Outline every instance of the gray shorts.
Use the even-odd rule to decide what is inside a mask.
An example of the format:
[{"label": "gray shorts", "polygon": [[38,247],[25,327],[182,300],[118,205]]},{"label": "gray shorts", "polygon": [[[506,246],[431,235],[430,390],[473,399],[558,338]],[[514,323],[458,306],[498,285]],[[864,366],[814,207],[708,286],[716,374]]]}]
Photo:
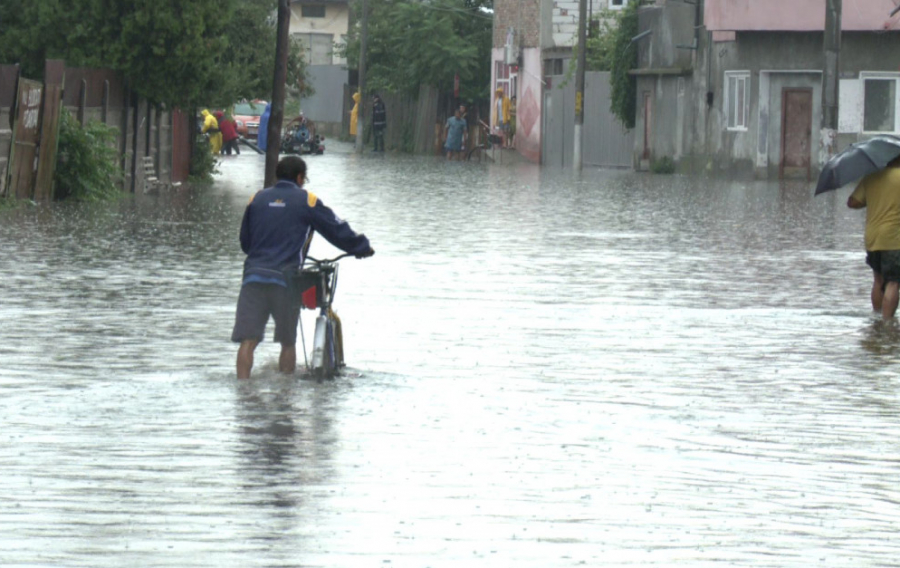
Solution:
[{"label": "gray shorts", "polygon": [[288,287],[276,284],[250,283],[242,286],[238,301],[234,327],[231,340],[239,343],[245,340],[263,341],[267,324],[270,314],[275,322],[274,341],[283,345],[296,345],[297,330],[300,307],[293,297]]}]

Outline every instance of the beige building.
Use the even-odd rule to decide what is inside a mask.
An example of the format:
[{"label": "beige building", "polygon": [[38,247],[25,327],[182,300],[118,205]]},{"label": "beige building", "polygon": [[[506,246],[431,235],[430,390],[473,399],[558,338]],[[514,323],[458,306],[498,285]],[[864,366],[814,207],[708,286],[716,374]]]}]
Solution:
[{"label": "beige building", "polygon": [[345,44],[349,23],[349,4],[347,0],[294,0],[291,4],[290,34],[300,40],[304,46],[308,65],[344,65],[347,61],[335,52],[335,45]]}]

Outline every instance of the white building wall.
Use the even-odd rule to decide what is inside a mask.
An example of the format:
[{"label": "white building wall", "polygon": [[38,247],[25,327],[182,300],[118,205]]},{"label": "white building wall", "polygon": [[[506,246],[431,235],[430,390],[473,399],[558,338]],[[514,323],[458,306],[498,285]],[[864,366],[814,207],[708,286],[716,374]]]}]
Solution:
[{"label": "white building wall", "polygon": [[863,112],[864,108],[863,87],[863,81],[856,79],[841,79],[839,86],[839,102],[838,133],[859,133],[863,131]]},{"label": "white building wall", "polygon": [[[332,35],[331,43],[342,44],[348,32],[349,20],[349,10],[347,4],[325,4],[325,18],[302,18],[302,4],[291,4],[290,34],[297,36],[308,46],[312,36],[321,36]],[[319,61],[311,62],[315,64],[329,63],[336,65],[346,65],[346,60],[333,51],[333,47],[328,49],[332,56],[331,62]]]},{"label": "white building wall", "polygon": [[554,46],[574,46],[577,39],[579,4],[579,0],[555,0],[552,13],[552,37]]}]

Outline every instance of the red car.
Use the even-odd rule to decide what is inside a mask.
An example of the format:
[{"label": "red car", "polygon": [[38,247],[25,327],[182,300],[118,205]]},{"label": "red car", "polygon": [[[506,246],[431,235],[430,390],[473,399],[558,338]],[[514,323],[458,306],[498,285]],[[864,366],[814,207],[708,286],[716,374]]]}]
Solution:
[{"label": "red car", "polygon": [[262,100],[255,100],[250,102],[244,102],[235,104],[233,114],[237,129],[238,135],[248,138],[257,138],[260,118],[265,110],[267,102]]}]

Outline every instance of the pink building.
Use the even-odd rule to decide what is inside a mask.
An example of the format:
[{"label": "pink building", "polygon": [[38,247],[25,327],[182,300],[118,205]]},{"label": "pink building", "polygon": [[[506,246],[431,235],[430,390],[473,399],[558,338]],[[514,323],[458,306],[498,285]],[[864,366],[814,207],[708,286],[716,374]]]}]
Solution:
[{"label": "pink building", "polygon": [[[821,165],[828,133],[822,129],[822,93],[825,64],[824,39],[826,0],[708,0],[695,6],[659,0],[653,5],[640,8],[641,32],[650,32],[639,41],[637,135],[635,141],[635,164],[642,165],[665,156],[674,159],[683,170],[746,170],[760,177],[812,177]],[[841,50],[839,60],[839,92],[837,149],[872,133],[900,133],[900,14],[890,16],[896,6],[893,0],[843,0]]]}]

